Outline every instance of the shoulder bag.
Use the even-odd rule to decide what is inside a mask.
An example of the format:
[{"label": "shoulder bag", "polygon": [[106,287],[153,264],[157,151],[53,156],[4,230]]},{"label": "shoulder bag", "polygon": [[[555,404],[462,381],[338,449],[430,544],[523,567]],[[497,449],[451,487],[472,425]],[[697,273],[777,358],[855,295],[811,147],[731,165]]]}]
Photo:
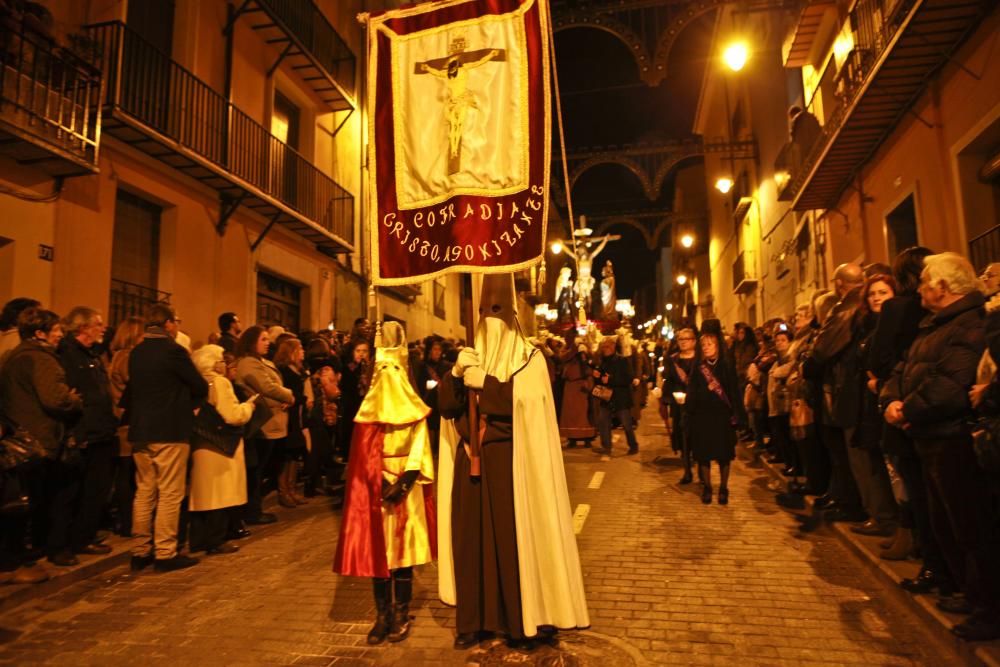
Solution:
[{"label": "shoulder bag", "polygon": [[244,434],[244,426],[234,426],[226,423],[216,408],[208,403],[204,403],[195,419],[192,439],[195,444],[209,447],[229,457],[234,455]]}]

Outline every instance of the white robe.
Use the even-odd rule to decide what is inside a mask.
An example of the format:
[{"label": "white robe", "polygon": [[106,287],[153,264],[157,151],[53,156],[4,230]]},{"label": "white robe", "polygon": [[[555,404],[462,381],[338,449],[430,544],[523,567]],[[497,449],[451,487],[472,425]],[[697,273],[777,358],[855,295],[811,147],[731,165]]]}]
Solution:
[{"label": "white robe", "polygon": [[[525,635],[530,637],[538,634],[538,626],[549,625],[564,629],[590,626],[566,480],[553,397],[547,367],[541,354],[533,354],[525,367],[513,377],[513,463],[515,512],[523,625]],[[451,518],[455,455],[461,441],[452,420],[442,419],[438,480],[438,542],[439,596],[444,603],[455,606],[456,600]]]}]

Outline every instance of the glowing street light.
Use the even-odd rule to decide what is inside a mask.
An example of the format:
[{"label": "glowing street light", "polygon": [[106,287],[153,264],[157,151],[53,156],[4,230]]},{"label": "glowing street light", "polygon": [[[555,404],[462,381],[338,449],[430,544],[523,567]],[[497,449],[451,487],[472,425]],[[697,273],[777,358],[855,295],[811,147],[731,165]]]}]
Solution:
[{"label": "glowing street light", "polygon": [[676,278],[676,280],[677,284],[681,285],[685,285],[688,279],[686,275],[684,274],[679,274]]},{"label": "glowing street light", "polygon": [[723,53],[723,61],[732,71],[737,72],[743,69],[749,57],[749,50],[747,44],[743,42],[735,42],[726,47]]},{"label": "glowing street light", "polygon": [[561,241],[556,241],[551,244],[550,248],[553,254],[557,255],[561,253],[563,249],[563,245]]},{"label": "glowing street light", "polygon": [[716,180],[715,187],[721,194],[728,194],[734,185],[734,181],[728,177],[721,177]]},{"label": "glowing street light", "polygon": [[671,303],[667,303],[669,304],[666,304],[666,310],[668,311],[672,311],[674,307],[675,306]]},{"label": "glowing street light", "polygon": [[681,245],[685,248],[690,249],[694,244],[695,239],[694,239],[693,235],[688,233],[683,235],[680,240]]}]

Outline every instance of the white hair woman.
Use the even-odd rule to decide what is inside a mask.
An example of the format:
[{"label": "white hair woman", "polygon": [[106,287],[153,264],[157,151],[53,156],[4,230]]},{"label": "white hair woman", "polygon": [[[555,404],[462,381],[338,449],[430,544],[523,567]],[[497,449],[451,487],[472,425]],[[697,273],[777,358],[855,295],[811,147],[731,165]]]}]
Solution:
[{"label": "white hair woman", "polygon": [[[225,542],[230,530],[230,521],[239,521],[238,516],[232,516],[247,503],[246,469],[241,429],[228,429],[230,435],[224,436],[236,441],[234,445],[201,438],[197,427],[193,443],[191,481],[189,497],[190,523],[190,548],[191,552],[204,551],[209,555],[238,552],[238,546]],[[240,427],[246,424],[253,415],[256,396],[242,403],[237,398],[227,372],[223,347],[210,343],[198,349],[191,355],[195,366],[209,385],[208,406],[203,407],[198,420],[205,420],[213,409],[227,426]]]}]

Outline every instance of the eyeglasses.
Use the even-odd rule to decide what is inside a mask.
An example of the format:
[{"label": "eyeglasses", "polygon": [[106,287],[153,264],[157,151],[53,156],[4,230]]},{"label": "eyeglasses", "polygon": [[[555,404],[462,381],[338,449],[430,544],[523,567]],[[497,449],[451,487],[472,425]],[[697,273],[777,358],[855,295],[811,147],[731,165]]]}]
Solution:
[{"label": "eyeglasses", "polygon": [[681,337],[677,337],[678,342],[679,341],[692,341],[696,340],[694,337],[684,336]]}]

